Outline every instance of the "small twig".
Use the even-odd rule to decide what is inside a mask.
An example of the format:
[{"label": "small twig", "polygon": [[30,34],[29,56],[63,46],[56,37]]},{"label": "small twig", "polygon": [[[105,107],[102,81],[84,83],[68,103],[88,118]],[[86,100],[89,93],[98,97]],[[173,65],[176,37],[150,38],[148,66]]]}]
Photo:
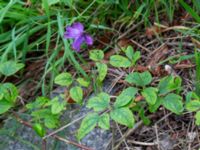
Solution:
[{"label": "small twig", "polygon": [[43,137],[43,139],[45,139],[63,130],[73,124],[77,122],[86,116],[87,114],[80,117],[68,124],[67,124],[56,130]]},{"label": "small twig", "polygon": [[131,140],[127,140],[128,143],[136,144],[136,145],[149,146],[154,146],[158,144],[157,142],[148,143],[150,142],[146,143],[148,142],[143,142]]},{"label": "small twig", "polygon": [[83,145],[81,145],[72,141],[70,141],[59,136],[55,135],[53,135],[54,138],[64,142],[67,144],[75,145],[76,146],[82,149],[87,150],[94,150]]},{"label": "small twig", "polygon": [[42,150],[46,150],[46,139],[43,139],[42,142]]},{"label": "small twig", "polygon": [[[141,126],[143,125],[143,121],[142,120],[138,122],[134,125],[134,127],[130,129],[118,140],[118,144],[114,147],[114,150],[118,149],[121,144],[125,138],[126,138],[130,135],[137,129]],[[149,118],[152,118],[156,115],[150,115]]]},{"label": "small twig", "polygon": [[139,47],[150,53],[151,51],[137,42],[131,39],[132,44],[133,43]]},{"label": "small twig", "polygon": [[120,39],[124,37],[128,34],[135,29],[144,22],[142,21],[140,21],[140,22],[130,28],[124,33],[119,36],[118,39]]},{"label": "small twig", "polygon": [[[57,136],[57,135],[50,133],[48,137],[49,137],[49,136],[64,142],[68,144],[71,144],[80,148],[84,150],[94,150],[85,146],[72,141],[70,141],[61,137]],[[30,127],[28,128],[33,128],[31,124],[23,120],[14,112],[13,113],[17,120],[18,121],[25,126]],[[42,143],[42,150],[46,150],[46,138],[43,138]],[[51,134],[53,135],[50,135]]]},{"label": "small twig", "polygon": [[[123,136],[123,135],[120,128],[118,127],[120,126],[116,123],[117,128],[121,136],[122,138]],[[126,146],[128,150],[130,150],[130,149],[125,139],[123,139],[123,141]]]},{"label": "small twig", "polygon": [[158,150],[160,150],[159,138],[158,133],[157,125],[156,123],[154,127],[155,129],[156,134],[157,146]]}]

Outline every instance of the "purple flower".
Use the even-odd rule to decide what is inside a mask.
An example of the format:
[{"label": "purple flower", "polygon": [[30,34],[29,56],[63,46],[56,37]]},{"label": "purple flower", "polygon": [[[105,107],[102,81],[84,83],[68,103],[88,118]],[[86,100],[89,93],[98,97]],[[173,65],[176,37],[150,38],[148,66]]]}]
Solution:
[{"label": "purple flower", "polygon": [[88,34],[84,32],[84,27],[81,23],[77,22],[75,24],[74,22],[71,26],[67,26],[66,28],[66,32],[64,34],[64,38],[69,39],[74,39],[73,43],[72,44],[72,48],[77,51],[79,51],[81,46],[84,42],[88,45],[92,45],[93,44],[93,40],[91,36]]}]

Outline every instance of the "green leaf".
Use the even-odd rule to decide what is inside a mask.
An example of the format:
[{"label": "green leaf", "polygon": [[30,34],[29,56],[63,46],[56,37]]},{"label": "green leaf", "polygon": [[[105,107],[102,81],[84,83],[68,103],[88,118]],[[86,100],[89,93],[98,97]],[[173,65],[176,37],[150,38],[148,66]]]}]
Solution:
[{"label": "green leaf", "polygon": [[99,61],[103,59],[104,57],[104,52],[101,50],[91,50],[89,53],[89,58],[94,61]]},{"label": "green leaf", "polygon": [[3,99],[1,100],[0,101],[0,114],[2,114],[6,112],[12,107],[13,107],[13,104]]},{"label": "green leaf", "polygon": [[98,126],[102,128],[103,129],[108,130],[110,127],[110,119],[109,114],[105,113],[101,116],[100,117],[98,122]]},{"label": "green leaf", "polygon": [[134,51],[132,46],[128,46],[125,50],[125,53],[127,57],[131,60],[132,60],[134,55]]},{"label": "green leaf", "polygon": [[186,95],[186,104],[192,100],[199,100],[200,102],[200,99],[198,95],[194,92],[188,92]]},{"label": "green leaf", "polygon": [[106,76],[107,72],[107,68],[108,69],[106,64],[100,63],[97,62],[96,64],[98,72],[98,78],[97,79],[102,82]]},{"label": "green leaf", "polygon": [[27,109],[34,109],[43,107],[48,101],[49,103],[49,99],[45,97],[44,97],[40,96],[42,97],[37,97],[35,101],[31,103],[28,103],[26,106]]},{"label": "green leaf", "polygon": [[84,87],[88,87],[90,85],[90,81],[86,80],[83,78],[78,78],[77,81],[80,85]]},{"label": "green leaf", "polygon": [[149,107],[149,111],[152,113],[156,112],[157,110],[161,105],[163,101],[163,98],[161,97],[157,97],[156,103],[154,105],[150,105]]},{"label": "green leaf", "polygon": [[138,60],[140,59],[141,55],[142,54],[138,51],[136,51],[133,56],[132,63],[135,65]]},{"label": "green leaf", "polygon": [[16,61],[7,61],[5,62],[0,64],[0,73],[6,76],[10,76],[14,74],[24,67],[24,64],[15,62]]},{"label": "green leaf", "polygon": [[57,76],[56,75],[55,82],[57,84],[63,86],[68,86],[72,84],[73,80],[72,75],[70,73],[64,72],[66,73],[62,73]]},{"label": "green leaf", "polygon": [[54,115],[50,115],[47,117],[45,117],[44,121],[44,125],[48,128],[53,129],[51,128],[56,128],[58,126],[59,120],[58,122],[58,117]]},{"label": "green leaf", "polygon": [[41,137],[42,137],[46,134],[45,130],[41,124],[37,123],[36,122],[33,126],[33,128],[37,134]]},{"label": "green leaf", "polygon": [[156,103],[157,97],[157,93],[158,89],[157,88],[149,87],[147,88],[145,88],[142,92],[142,96],[144,97],[148,104],[153,105]]},{"label": "green leaf", "polygon": [[16,103],[14,102],[16,101],[19,94],[18,90],[15,85],[14,85],[11,83],[3,83],[5,84],[0,84],[0,87],[1,99],[3,98],[12,103]]},{"label": "green leaf", "polygon": [[52,114],[58,114],[63,110],[65,109],[66,101],[62,100],[64,101],[60,101],[58,97],[55,97],[55,98],[51,100],[51,110]]},{"label": "green leaf", "polygon": [[135,98],[135,94],[136,94],[138,90],[136,89],[138,88],[130,87],[128,88],[127,88],[121,92],[121,94],[116,98],[116,102],[114,103],[114,107],[119,108],[117,107],[122,107],[130,103],[131,100]]},{"label": "green leaf", "polygon": [[79,128],[77,136],[78,140],[80,140],[84,137],[91,131],[94,129],[97,124],[97,123],[99,119],[99,117],[97,113],[91,113],[93,114],[88,114],[83,120],[81,123],[80,128]]},{"label": "green leaf", "polygon": [[186,104],[186,109],[190,111],[198,111],[196,110],[200,109],[200,101],[198,100],[193,100],[189,102]]},{"label": "green leaf", "polygon": [[196,20],[196,22],[200,23],[200,17],[198,13],[199,12],[197,12],[189,5],[185,2],[183,1],[185,0],[179,0],[179,2],[188,13]]},{"label": "green leaf", "polygon": [[144,108],[140,108],[139,112],[139,116],[142,120],[145,125],[149,125],[151,123],[150,119],[146,116],[145,117],[145,112]]},{"label": "green leaf", "polygon": [[134,124],[134,120],[133,115],[130,109],[126,107],[122,107],[122,108],[115,109],[110,112],[110,115],[113,120],[120,124],[125,125],[130,128],[132,128]]},{"label": "green leaf", "polygon": [[180,114],[183,110],[183,108],[182,97],[173,93],[172,93],[168,94],[168,95],[164,97],[163,106],[167,109],[171,111],[176,114]]},{"label": "green leaf", "polygon": [[110,57],[110,64],[115,67],[125,67],[123,68],[131,67],[131,62],[125,57],[118,55],[114,55]]},{"label": "green leaf", "polygon": [[76,86],[70,89],[70,95],[72,99],[78,103],[82,103],[83,95],[83,91],[81,87],[77,86]]},{"label": "green leaf", "polygon": [[51,110],[52,109],[43,108],[45,109],[42,109],[36,110],[31,113],[31,117],[32,116],[38,119],[42,119],[47,118],[52,115]]},{"label": "green leaf", "polygon": [[110,97],[107,93],[103,93],[103,92],[99,94],[95,97],[90,98],[88,101],[87,107],[89,108],[93,108],[95,112],[96,111],[102,111],[109,107]]},{"label": "green leaf", "polygon": [[174,90],[180,91],[181,87],[181,83],[182,81],[180,77],[175,77],[171,75],[169,76],[168,76],[160,80],[158,87],[159,91],[159,95],[160,94],[164,95],[172,91],[176,91]]},{"label": "green leaf", "polygon": [[147,71],[146,71],[142,73],[137,72],[131,73],[127,76],[125,80],[129,83],[134,84],[138,86],[145,86],[151,83],[152,79],[152,78],[151,74]]},{"label": "green leaf", "polygon": [[198,125],[199,127],[200,123],[200,111],[198,111],[195,115],[195,121],[196,125]]}]

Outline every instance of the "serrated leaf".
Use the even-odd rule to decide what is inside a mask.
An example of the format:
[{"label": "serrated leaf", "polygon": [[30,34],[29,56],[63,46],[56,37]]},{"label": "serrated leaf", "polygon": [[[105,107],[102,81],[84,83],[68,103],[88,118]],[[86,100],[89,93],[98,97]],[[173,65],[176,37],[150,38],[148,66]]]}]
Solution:
[{"label": "serrated leaf", "polygon": [[182,81],[180,77],[175,77],[171,75],[169,76],[168,76],[160,80],[158,87],[159,91],[159,95],[160,94],[164,95],[172,91],[177,90],[179,91],[181,88],[181,83]]},{"label": "serrated leaf", "polygon": [[88,114],[83,120],[81,123],[80,128],[79,128],[77,136],[78,140],[80,140],[84,137],[91,131],[94,129],[97,124],[97,123],[99,119],[99,117],[97,113],[91,113],[93,114]]},{"label": "serrated leaf", "polygon": [[127,58],[120,55],[114,55],[110,57],[110,64],[115,67],[125,67],[123,68],[131,67],[131,63]]},{"label": "serrated leaf", "polygon": [[46,133],[45,130],[41,124],[37,123],[36,122],[33,126],[33,128],[37,134],[41,137],[43,137],[45,134]]},{"label": "serrated leaf", "polygon": [[126,107],[122,107],[122,108],[115,109],[110,112],[110,115],[113,120],[120,124],[125,125],[130,128],[132,128],[134,124],[135,121],[134,120],[133,115],[130,109]]},{"label": "serrated leaf", "polygon": [[152,113],[156,112],[157,110],[161,105],[163,101],[163,98],[161,97],[157,97],[156,103],[154,105],[150,105],[149,107],[149,111]]},{"label": "serrated leaf", "polygon": [[127,76],[126,75],[126,79],[125,80],[129,83],[134,84],[138,86],[145,86],[151,83],[152,79],[152,78],[151,74],[147,71],[146,71],[142,73],[137,72],[131,73]]},{"label": "serrated leaf", "polygon": [[49,99],[45,97],[40,96],[42,97],[37,97],[35,101],[31,103],[28,103],[26,106],[27,109],[34,109],[39,108],[46,104],[48,101],[49,103]]},{"label": "serrated leaf", "polygon": [[103,129],[108,130],[110,127],[110,119],[109,114],[105,113],[101,116],[100,117],[98,122],[98,126]]},{"label": "serrated leaf", "polygon": [[16,101],[19,94],[17,87],[11,83],[3,83],[5,84],[0,84],[0,87],[1,99],[3,98],[12,103],[16,103],[14,102]]},{"label": "serrated leaf", "polygon": [[133,64],[135,65],[138,60],[140,59],[141,55],[142,54],[138,51],[136,51],[133,56],[132,61]]},{"label": "serrated leaf", "polygon": [[97,62],[96,64],[98,72],[98,80],[102,82],[106,76],[107,74],[107,69],[108,69],[106,64],[100,63]]},{"label": "serrated leaf", "polygon": [[89,58],[94,61],[99,61],[103,59],[104,57],[104,52],[101,50],[91,50],[89,53]]},{"label": "serrated leaf", "polygon": [[168,95],[164,97],[163,104],[164,107],[169,110],[176,114],[180,114],[183,110],[183,108],[182,97],[178,95],[172,93],[168,94]]},{"label": "serrated leaf", "polygon": [[48,128],[53,129],[51,128],[56,128],[58,125],[58,118],[54,115],[50,115],[47,117],[45,117],[44,121],[44,125]]},{"label": "serrated leaf", "polygon": [[199,126],[200,124],[200,111],[198,111],[195,115],[195,124]]},{"label": "serrated leaf", "polygon": [[57,84],[63,86],[68,86],[72,84],[73,80],[72,75],[70,73],[64,72],[66,73],[62,73],[57,76],[56,75],[55,82]]},{"label": "serrated leaf", "polygon": [[83,78],[78,78],[77,81],[80,85],[84,87],[88,87],[90,85],[90,81],[86,80]]},{"label": "serrated leaf", "polygon": [[193,100],[189,102],[186,104],[186,109],[190,111],[196,111],[200,109],[200,101],[198,100]]},{"label": "serrated leaf", "polygon": [[200,97],[194,92],[188,92],[186,95],[186,104],[192,100],[199,100],[200,102]]},{"label": "serrated leaf", "polygon": [[51,110],[52,114],[58,114],[63,110],[65,109],[66,101],[60,101],[58,97],[56,97],[52,100],[51,101]]},{"label": "serrated leaf", "polygon": [[107,93],[102,92],[102,93],[99,94],[95,97],[90,98],[88,101],[87,107],[89,108],[93,108],[95,112],[96,111],[102,111],[109,107],[110,97]]},{"label": "serrated leaf", "polygon": [[6,76],[10,76],[14,74],[24,67],[24,64],[15,62],[16,61],[7,61],[5,62],[0,64],[0,73]]},{"label": "serrated leaf", "polygon": [[121,94],[116,98],[116,102],[114,103],[114,107],[117,107],[115,108],[120,107],[127,105],[129,103],[130,103],[131,100],[135,98],[135,94],[136,94],[138,90],[136,89],[138,88],[131,87],[127,88],[121,92]]},{"label": "serrated leaf", "polygon": [[13,107],[13,104],[10,102],[7,101],[3,99],[1,100],[0,101],[0,114],[2,114],[6,112],[12,107]]},{"label": "serrated leaf", "polygon": [[145,111],[144,108],[140,108],[139,112],[138,116],[139,114],[139,116],[142,120],[145,125],[149,125],[151,122],[151,120],[145,115]]},{"label": "serrated leaf", "polygon": [[142,92],[142,96],[144,97],[148,104],[153,105],[156,103],[157,97],[157,93],[158,89],[157,88],[149,87],[147,88],[145,88]]},{"label": "serrated leaf", "polygon": [[125,53],[127,57],[131,60],[132,60],[134,55],[134,51],[132,46],[128,46],[125,50]]},{"label": "serrated leaf", "polygon": [[70,89],[70,95],[72,99],[78,103],[82,103],[83,95],[83,91],[81,87],[77,86]]}]

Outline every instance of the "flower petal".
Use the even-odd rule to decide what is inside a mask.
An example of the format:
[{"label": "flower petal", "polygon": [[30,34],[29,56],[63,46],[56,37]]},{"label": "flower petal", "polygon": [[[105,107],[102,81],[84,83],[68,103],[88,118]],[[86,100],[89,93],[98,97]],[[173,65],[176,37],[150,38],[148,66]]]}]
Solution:
[{"label": "flower petal", "polygon": [[65,31],[64,36],[66,39],[71,38],[75,38],[79,37],[82,33],[81,31],[75,28],[69,27],[70,26],[66,27],[66,33]]},{"label": "flower petal", "polygon": [[84,27],[81,23],[77,22],[78,23],[74,23],[70,26],[67,26],[66,29],[66,33],[65,31],[64,36],[66,39],[71,38],[77,38],[82,35],[82,34],[84,31]]},{"label": "flower petal", "polygon": [[92,45],[93,43],[93,39],[90,35],[86,34],[84,34],[84,39],[87,44],[88,45]]},{"label": "flower petal", "polygon": [[79,51],[82,43],[84,42],[84,37],[82,36],[77,37],[79,38],[75,38],[74,43],[73,41],[72,47],[74,50]]},{"label": "flower petal", "polygon": [[84,26],[79,22],[74,23],[72,24],[72,28],[79,30],[81,32],[85,31],[84,30]]}]

